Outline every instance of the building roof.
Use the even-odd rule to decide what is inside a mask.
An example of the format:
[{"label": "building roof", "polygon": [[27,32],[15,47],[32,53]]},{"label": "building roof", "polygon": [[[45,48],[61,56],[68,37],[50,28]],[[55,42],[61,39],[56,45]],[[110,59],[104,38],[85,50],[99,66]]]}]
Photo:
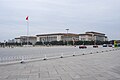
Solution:
[{"label": "building roof", "polygon": [[79,36],[83,36],[87,35],[92,36],[92,34],[79,34]]},{"label": "building roof", "polygon": [[20,38],[27,38],[25,37],[32,38],[36,38],[36,36],[20,36]]},{"label": "building roof", "polygon": [[91,31],[92,32],[86,32],[86,34],[93,33],[94,34],[105,35],[104,33],[95,32]]},{"label": "building roof", "polygon": [[22,36],[15,38],[16,39],[27,38],[36,38],[36,36]]},{"label": "building roof", "polygon": [[14,38],[17,39],[21,39],[19,38]]},{"label": "building roof", "polygon": [[58,35],[69,35],[74,36],[78,36],[80,34],[68,33],[53,33],[51,34],[45,34],[35,35],[38,36],[45,36]]},{"label": "building roof", "polygon": [[[107,36],[105,36],[105,34],[102,33],[98,33],[98,32],[86,32],[85,34],[79,34],[79,36],[85,36],[85,35],[88,35],[88,36],[99,36],[99,37],[104,37],[107,38]],[[89,34],[92,33],[92,34]],[[93,35],[94,34],[94,35]]]}]

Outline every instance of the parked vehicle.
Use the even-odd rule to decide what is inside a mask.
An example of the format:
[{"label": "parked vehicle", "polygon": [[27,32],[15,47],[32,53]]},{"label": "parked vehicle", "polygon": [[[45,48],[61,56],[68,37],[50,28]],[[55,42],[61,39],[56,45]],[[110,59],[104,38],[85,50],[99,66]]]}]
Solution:
[{"label": "parked vehicle", "polygon": [[119,47],[120,47],[120,44],[116,45]]},{"label": "parked vehicle", "polygon": [[107,44],[103,44],[103,47],[107,47]]},{"label": "parked vehicle", "polygon": [[98,45],[93,45],[93,48],[98,48]]},{"label": "parked vehicle", "polygon": [[108,44],[108,47],[112,47],[112,44]]},{"label": "parked vehicle", "polygon": [[84,45],[80,45],[79,48],[79,49],[83,49],[88,48]]}]

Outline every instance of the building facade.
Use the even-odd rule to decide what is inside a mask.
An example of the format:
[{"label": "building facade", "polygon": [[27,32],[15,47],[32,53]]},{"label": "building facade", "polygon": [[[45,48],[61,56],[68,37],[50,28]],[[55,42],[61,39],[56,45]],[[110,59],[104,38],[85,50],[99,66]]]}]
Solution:
[{"label": "building facade", "polygon": [[21,41],[20,36],[19,38],[15,38],[14,41],[14,42],[21,43]]},{"label": "building facade", "polygon": [[54,33],[52,34],[46,34],[36,35],[37,37],[37,42],[45,42],[58,41],[68,41],[79,40],[79,34],[67,33]]},{"label": "building facade", "polygon": [[14,41],[18,43],[25,43],[29,42],[33,44],[33,45],[37,42],[45,42],[60,41],[64,41],[62,42],[71,41],[108,41],[108,39],[106,35],[102,33],[94,32],[86,32],[85,34],[81,34],[67,33],[58,33],[46,34],[42,34],[34,36],[21,36],[17,38],[16,37]]},{"label": "building facade", "polygon": [[108,41],[107,35],[106,37],[105,34],[96,32],[87,32],[84,34],[79,34],[79,40],[84,41]]},{"label": "building facade", "polygon": [[20,43],[25,43],[29,42],[33,44],[34,46],[35,42],[36,44],[37,38],[36,36],[20,36],[19,38],[15,38],[15,42]]},{"label": "building facade", "polygon": [[93,39],[92,35],[90,34],[79,34],[79,40],[82,41],[92,41]]}]

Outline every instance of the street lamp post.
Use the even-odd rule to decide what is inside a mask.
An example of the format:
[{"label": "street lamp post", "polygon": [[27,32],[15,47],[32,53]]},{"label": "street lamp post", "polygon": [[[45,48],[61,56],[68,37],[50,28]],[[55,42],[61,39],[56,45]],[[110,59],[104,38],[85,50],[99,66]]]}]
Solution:
[{"label": "street lamp post", "polygon": [[92,39],[94,42],[93,46],[94,45],[96,45],[95,35],[93,33],[92,35]]},{"label": "street lamp post", "polygon": [[3,47],[7,46],[6,45],[6,40],[4,40],[4,46]]},{"label": "street lamp post", "polygon": [[[68,33],[69,29],[66,29],[67,33],[67,38],[68,38]],[[65,39],[67,40],[67,46],[68,44],[68,39]]]}]

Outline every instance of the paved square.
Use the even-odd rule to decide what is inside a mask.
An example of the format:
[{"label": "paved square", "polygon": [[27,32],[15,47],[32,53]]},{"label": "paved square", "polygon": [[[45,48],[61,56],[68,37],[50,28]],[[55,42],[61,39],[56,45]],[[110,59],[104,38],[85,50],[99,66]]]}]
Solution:
[{"label": "paved square", "polygon": [[111,51],[100,53],[85,55],[69,57],[65,58],[61,58],[42,61],[29,62],[21,64],[20,63],[16,64],[0,66],[0,80],[120,80],[120,50],[114,50],[116,51]]}]

